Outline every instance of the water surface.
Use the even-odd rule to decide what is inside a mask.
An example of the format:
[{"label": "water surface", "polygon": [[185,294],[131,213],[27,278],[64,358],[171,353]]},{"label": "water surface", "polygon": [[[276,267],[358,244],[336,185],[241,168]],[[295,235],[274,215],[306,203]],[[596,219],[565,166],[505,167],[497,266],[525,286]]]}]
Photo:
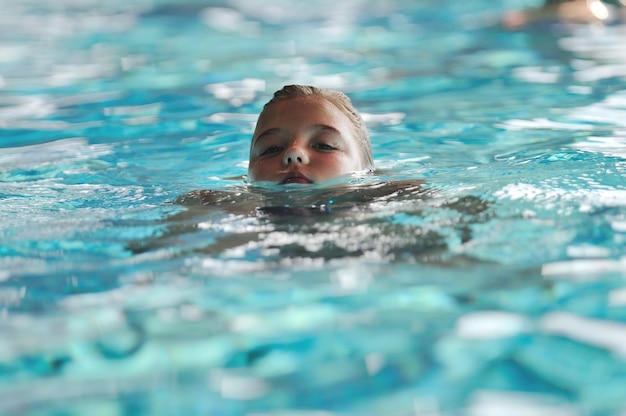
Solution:
[{"label": "water surface", "polygon": [[[357,0],[343,2],[151,1],[30,1],[0,3],[0,140],[0,414],[47,415],[316,415],[509,414],[622,414],[626,408],[626,365],[624,361],[626,242],[626,30],[623,25],[543,25],[513,32],[497,25],[503,12],[536,2],[375,1]],[[374,174],[331,189],[256,190],[245,183],[249,141],[257,114],[274,90],[293,82],[340,89],[350,95],[369,125],[377,168]],[[222,202],[209,206],[181,201],[180,196],[195,190],[218,190]],[[391,181],[425,181],[420,186],[381,192]]]}]

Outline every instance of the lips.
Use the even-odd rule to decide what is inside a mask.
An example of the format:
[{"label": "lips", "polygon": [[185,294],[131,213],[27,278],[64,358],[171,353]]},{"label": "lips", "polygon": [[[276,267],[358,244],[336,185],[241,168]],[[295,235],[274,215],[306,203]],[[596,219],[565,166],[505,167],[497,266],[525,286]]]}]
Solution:
[{"label": "lips", "polygon": [[292,172],[294,173],[289,173],[285,175],[280,184],[311,184],[314,182],[313,181],[304,175],[300,173],[296,172]]}]

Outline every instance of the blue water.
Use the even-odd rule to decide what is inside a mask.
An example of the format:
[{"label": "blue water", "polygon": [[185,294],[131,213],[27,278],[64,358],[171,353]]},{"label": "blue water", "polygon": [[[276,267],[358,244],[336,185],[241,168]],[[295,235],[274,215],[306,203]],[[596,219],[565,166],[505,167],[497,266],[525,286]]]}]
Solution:
[{"label": "blue water", "polygon": [[[538,25],[514,32],[497,25],[502,13],[539,2],[361,0],[284,2],[138,0],[134,1],[0,1],[0,333],[0,415],[500,415],[504,414],[615,415],[626,412],[626,27],[622,25]],[[249,141],[256,115],[273,91],[293,81],[346,91],[364,116],[371,133],[377,173],[353,180],[345,194],[332,189],[258,190],[245,183]],[[175,203],[183,195],[202,188],[222,192],[223,202],[212,207]],[[423,187],[385,195],[376,192],[387,182],[424,179]]]}]

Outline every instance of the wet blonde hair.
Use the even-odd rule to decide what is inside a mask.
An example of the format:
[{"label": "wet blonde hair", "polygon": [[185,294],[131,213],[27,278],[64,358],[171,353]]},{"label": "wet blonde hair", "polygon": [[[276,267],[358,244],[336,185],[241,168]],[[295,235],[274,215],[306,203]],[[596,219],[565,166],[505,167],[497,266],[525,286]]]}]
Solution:
[{"label": "wet blonde hair", "polygon": [[334,105],[348,117],[354,127],[360,151],[361,161],[364,169],[373,170],[374,165],[369,135],[364,121],[353,105],[349,97],[342,93],[337,91],[310,86],[302,85],[288,85],[275,92],[272,99],[265,104],[263,110],[270,105],[276,102],[296,97],[311,96],[321,97]]}]

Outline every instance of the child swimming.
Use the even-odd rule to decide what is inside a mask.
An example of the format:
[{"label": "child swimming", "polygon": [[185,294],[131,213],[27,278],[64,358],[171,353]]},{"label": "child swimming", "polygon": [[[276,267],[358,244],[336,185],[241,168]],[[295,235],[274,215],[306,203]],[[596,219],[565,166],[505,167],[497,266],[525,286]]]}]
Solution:
[{"label": "child swimming", "polygon": [[307,195],[307,205],[324,205],[324,201],[310,202],[322,198],[326,200],[351,200],[355,203],[367,202],[382,196],[418,191],[423,180],[407,180],[350,187],[349,180],[354,176],[360,176],[375,171],[370,140],[365,122],[352,103],[349,97],[342,92],[305,85],[288,85],[275,92],[260,112],[251,140],[247,181],[249,186],[226,191],[201,190],[188,193],[178,198],[175,202],[182,205],[210,205],[217,208],[221,207],[231,212],[252,214],[264,206],[282,204],[279,189],[282,185],[300,184],[302,190],[308,189],[307,185],[321,185],[320,193]]}]

